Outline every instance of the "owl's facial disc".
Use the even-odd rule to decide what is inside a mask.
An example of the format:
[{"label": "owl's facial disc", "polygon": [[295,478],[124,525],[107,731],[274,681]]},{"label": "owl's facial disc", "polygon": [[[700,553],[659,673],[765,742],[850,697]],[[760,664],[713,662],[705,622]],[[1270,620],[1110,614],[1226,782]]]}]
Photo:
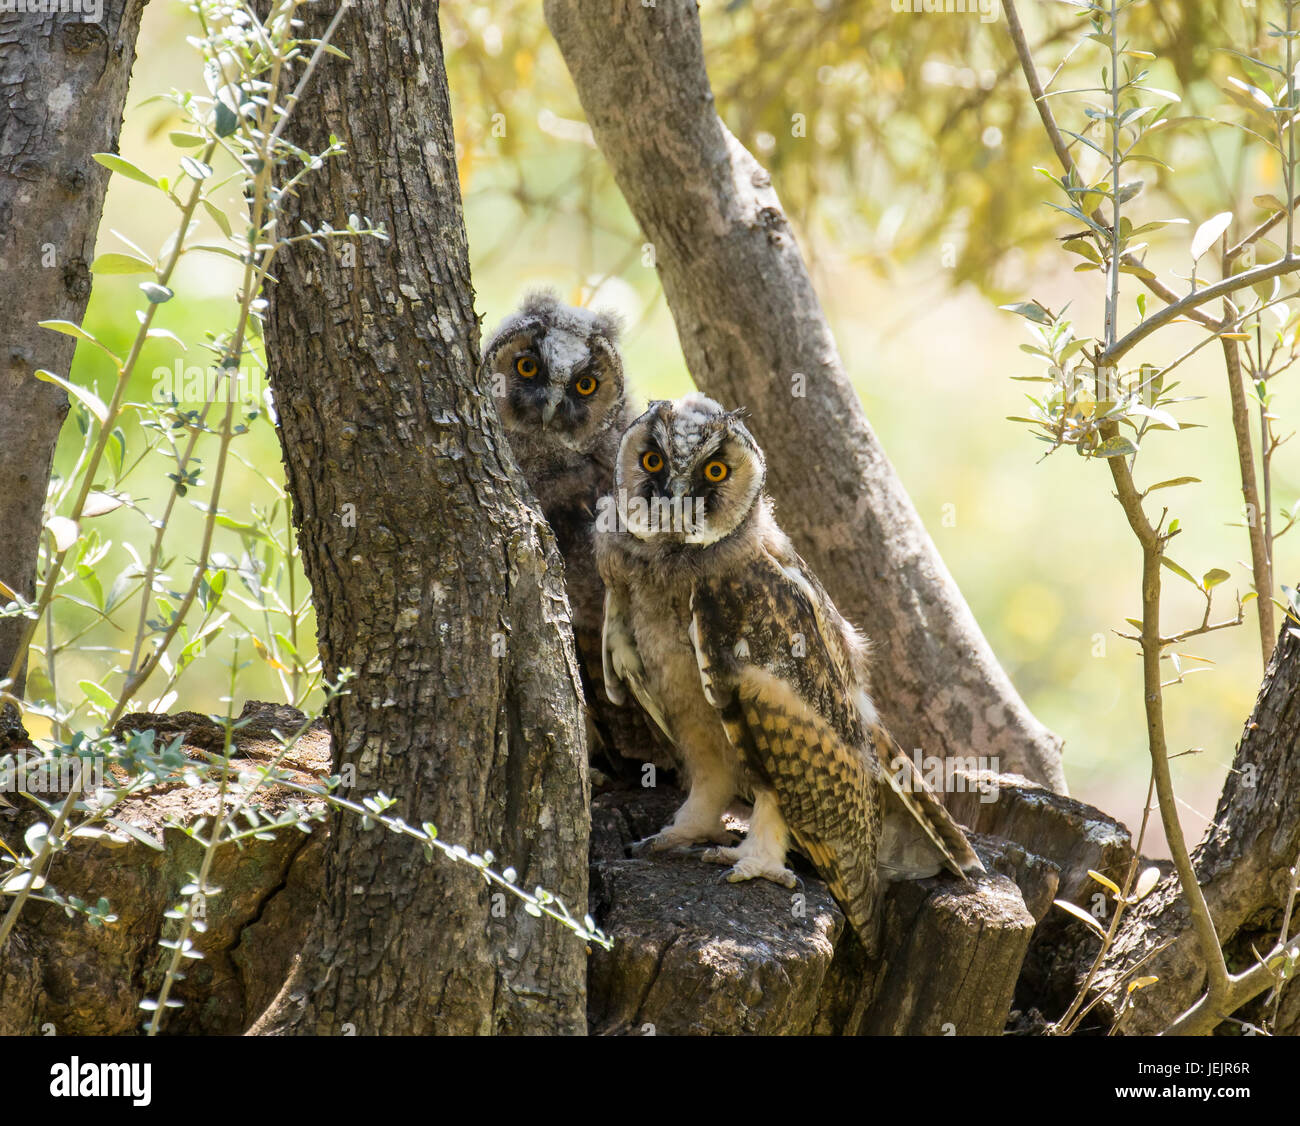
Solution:
[{"label": "owl's facial disc", "polygon": [[523,328],[500,349],[494,368],[504,380],[503,418],[509,430],[545,431],[549,440],[574,449],[584,449],[603,429],[620,394],[616,353],[603,339],[586,337],[557,326],[531,325]]},{"label": "owl's facial disc", "polygon": [[733,533],[751,513],[761,496],[765,475],[763,456],[737,417],[726,413],[715,402],[697,394],[672,403],[656,403],[625,435],[618,466],[619,501],[625,511],[625,525],[630,534],[641,540],[703,546],[713,544]]}]

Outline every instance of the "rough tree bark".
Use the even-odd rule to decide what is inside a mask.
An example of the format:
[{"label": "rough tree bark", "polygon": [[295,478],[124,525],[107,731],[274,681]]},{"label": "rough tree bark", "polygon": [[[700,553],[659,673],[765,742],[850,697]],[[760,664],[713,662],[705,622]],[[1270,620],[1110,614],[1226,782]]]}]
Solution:
[{"label": "rough tree bark", "polygon": [[[548,527],[527,503],[478,362],[478,342],[437,6],[360,0],[342,23],[336,41],[352,60],[323,59],[305,109],[289,130],[295,143],[319,152],[333,131],[349,151],[298,191],[285,218],[286,230],[325,219],[342,228],[351,212],[386,222],[391,241],[362,240],[351,268],[344,252],[297,248],[277,264],[266,336],[285,464],[328,679],[347,665],[359,674],[329,713],[337,769],[355,768],[354,800],[381,790],[401,798],[394,812],[412,824],[433,821],[441,836],[516,868],[523,884],[546,886],[581,916],[587,895],[588,783],[578,681],[558,553]],[[292,976],[254,1031],[328,1033],[350,1022],[358,1033],[582,1032],[585,1028],[585,950],[582,941],[552,921],[530,918],[514,900],[494,905],[485,882],[466,866],[428,860],[410,839],[366,831],[349,815],[331,824],[323,900]],[[331,12],[304,8],[307,35],[319,34]]]},{"label": "rough tree bark", "polygon": [[[90,158],[96,152],[116,150],[144,0],[105,0],[98,24],[76,13],[7,12],[0,14],[0,275],[5,281],[6,299],[0,303],[0,522],[0,582],[27,598],[32,598],[44,506],[55,446],[68,406],[67,394],[55,385],[33,379],[39,368],[67,375],[76,341],[37,326],[42,319],[82,320],[90,293],[92,256],[110,172]],[[14,658],[26,619],[0,619],[0,679],[5,676]],[[22,674],[11,691],[21,697]]]},{"label": "rough tree bark", "polygon": [[704,62],[696,0],[661,0],[653,6],[597,0],[545,0],[546,18],[568,65],[595,138],[650,244],[690,371],[698,385],[728,406],[747,405],[756,437],[768,453],[769,477],[784,526],[848,616],[864,629],[877,646],[878,705],[901,745],[935,756],[988,756],[1004,771],[1015,771],[1064,793],[1059,741],[1032,716],[993,655],[871,429],[839,358],[831,334],[769,176],[727,129],[716,113]]}]

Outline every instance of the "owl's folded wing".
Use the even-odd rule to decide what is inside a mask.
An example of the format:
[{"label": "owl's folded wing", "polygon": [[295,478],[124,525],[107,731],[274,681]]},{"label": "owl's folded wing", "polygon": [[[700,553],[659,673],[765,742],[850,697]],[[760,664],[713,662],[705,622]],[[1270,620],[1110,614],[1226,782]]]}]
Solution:
[{"label": "owl's folded wing", "polygon": [[835,633],[839,619],[824,592],[796,557],[792,565],[763,555],[748,569],[698,583],[692,602],[692,636],[706,696],[720,712],[730,739],[762,783],[772,787],[795,842],[808,854],[857,929],[874,900],[879,880],[929,876],[946,867],[959,876],[982,868],[965,837],[877,719],[864,685],[857,681],[845,639]]},{"label": "owl's folded wing", "polygon": [[671,743],[673,738],[661,705],[650,690],[646,680],[644,666],[636,646],[635,639],[628,622],[624,597],[615,585],[607,585],[605,597],[602,636],[602,669],[606,696],[616,705],[626,704],[625,686],[630,688],[634,697]]},{"label": "owl's folded wing", "polygon": [[[878,896],[877,848],[881,833],[879,765],[866,746],[861,721],[818,632],[816,617],[801,589],[777,567],[772,572],[699,583],[693,596],[691,633],[706,697],[718,710],[727,734],[758,784],[772,789],[795,843],[805,852],[870,949],[875,940],[874,912]],[[733,625],[740,620],[749,627],[738,639]]]}]

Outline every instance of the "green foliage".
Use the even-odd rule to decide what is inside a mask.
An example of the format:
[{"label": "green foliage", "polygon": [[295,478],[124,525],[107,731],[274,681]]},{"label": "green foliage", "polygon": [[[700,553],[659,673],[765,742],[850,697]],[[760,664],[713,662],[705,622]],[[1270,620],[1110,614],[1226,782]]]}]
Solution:
[{"label": "green foliage", "polygon": [[[1002,20],[971,13],[902,13],[883,0],[824,0],[796,5],[769,0],[717,0],[700,6],[706,53],[719,113],[741,142],[769,169],[791,216],[851,260],[890,277],[911,261],[932,260],[936,247],[950,247],[955,259],[943,279],[1005,293],[1006,259],[1043,244],[1052,228],[1048,215],[1035,213],[1042,151],[1038,116],[1018,85],[1016,59]],[[641,239],[617,200],[607,169],[579,160],[584,128],[576,95],[533,0],[497,0],[493,4],[448,5],[442,10],[463,191],[489,194],[506,221],[495,247],[475,254],[492,264],[515,244],[518,231],[557,214],[582,214],[592,226],[583,275],[603,260],[635,262]],[[1234,59],[1211,45],[1258,41],[1267,35],[1267,0],[1251,7],[1234,0],[1202,0],[1184,5],[1142,4],[1126,12],[1127,31],[1149,59],[1154,83],[1181,89],[1188,116],[1212,116]],[[1206,146],[1173,154],[1173,138],[1156,138],[1143,176],[1163,211],[1216,184],[1218,152]],[[1035,3],[1029,13],[1046,22],[1035,47],[1061,55],[1074,38],[1072,22],[1055,18],[1065,7]],[[1081,85],[1085,55],[1061,60],[1060,89]],[[1165,166],[1177,163],[1177,183]]]},{"label": "green foliage", "polygon": [[[1282,0],[1286,25],[1269,24],[1268,37],[1281,41],[1281,67],[1234,50],[1236,58],[1279,75],[1271,92],[1230,77],[1230,91],[1245,108],[1247,121],[1228,122],[1279,157],[1286,204],[1267,194],[1254,199],[1271,214],[1236,243],[1227,241],[1235,211],[1221,210],[1196,226],[1187,247],[1186,293],[1164,282],[1146,263],[1147,237],[1187,219],[1134,221],[1124,212],[1140,201],[1146,184],[1127,170],[1133,163],[1170,167],[1147,151],[1147,139],[1164,126],[1186,125],[1167,116],[1180,96],[1148,85],[1150,52],[1131,48],[1126,20],[1138,0],[1064,0],[1084,21],[1077,46],[1101,45],[1100,85],[1035,92],[1062,176],[1039,170],[1060,191],[1063,201],[1049,205],[1086,229],[1062,236],[1063,250],[1081,259],[1075,271],[1100,274],[1104,287],[1102,328],[1092,337],[1077,337],[1070,321],[1037,300],[1004,307],[1024,317],[1035,342],[1023,349],[1044,361],[1046,375],[1023,377],[1049,384],[1043,397],[1029,396],[1032,414],[1013,417],[1053,451],[1071,445],[1081,457],[1103,460],[1124,516],[1141,550],[1141,617],[1125,619],[1139,632],[1119,635],[1138,644],[1152,780],[1134,853],[1141,854],[1154,792],[1208,979],[1206,1007],[1215,1014],[1229,1013],[1254,995],[1247,980],[1231,976],[1184,838],[1170,768],[1163,691],[1212,662],[1174,648],[1190,638],[1243,622],[1243,600],[1238,597],[1236,618],[1210,624],[1214,589],[1232,578],[1229,571],[1213,566],[1199,578],[1167,553],[1183,525],[1166,507],[1153,519],[1145,505],[1152,492],[1197,483],[1201,478],[1183,474],[1139,489],[1133,477],[1149,434],[1185,431],[1171,409],[1195,397],[1174,395],[1170,373],[1207,343],[1220,343],[1229,380],[1232,422],[1249,514],[1249,541],[1264,663],[1272,650],[1273,554],[1270,460],[1280,442],[1272,428],[1276,419],[1262,406],[1259,422],[1264,482],[1262,527],[1251,430],[1242,392],[1242,353],[1263,404],[1269,378],[1295,361],[1296,292],[1283,284],[1300,266],[1293,240],[1295,149],[1292,133],[1300,103],[1296,86],[1297,0]],[[1093,967],[1055,1031],[1072,1033],[1088,1010],[1083,1004],[1117,933],[1123,912],[1154,885],[1150,878],[1139,879],[1136,855],[1121,886],[1093,872],[1117,902],[1108,928],[1072,904],[1060,904],[1102,939]],[[1201,623],[1168,636],[1161,624],[1162,567],[1195,589],[1205,600]],[[1182,315],[1207,330],[1197,344],[1160,363],[1124,364],[1132,350],[1159,335]],[[1133,276],[1165,305],[1149,314],[1145,292],[1136,299],[1138,323],[1121,333],[1121,278]],[[1008,14],[1024,73],[1032,90],[1037,82],[1035,65],[1012,6]],[[1268,230],[1285,228],[1286,245],[1266,264],[1256,265],[1255,252]],[[1134,994],[1157,979],[1133,978],[1117,1003],[1115,1030],[1135,1002]],[[1270,311],[1282,326],[1265,359],[1261,315]],[[1220,278],[1208,281],[1200,276],[1201,263],[1216,247]],[[1077,130],[1057,123],[1077,105],[1084,119]],[[1269,960],[1281,959],[1289,936],[1286,927]],[[1221,298],[1224,312],[1216,318],[1202,307]],[[1164,661],[1173,669],[1173,679],[1161,681]],[[1277,603],[1298,624],[1292,608]]]}]

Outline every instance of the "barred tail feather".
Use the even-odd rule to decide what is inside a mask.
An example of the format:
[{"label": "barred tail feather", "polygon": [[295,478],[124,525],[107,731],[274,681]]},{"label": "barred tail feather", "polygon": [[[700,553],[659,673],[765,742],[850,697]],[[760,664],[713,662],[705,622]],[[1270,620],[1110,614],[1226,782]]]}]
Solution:
[{"label": "barred tail feather", "polygon": [[887,730],[877,724],[870,731],[888,782],[888,792],[900,808],[892,818],[886,810],[886,830],[881,852],[881,866],[894,878],[911,878],[936,873],[941,866],[962,878],[986,871],[965,835]]}]

